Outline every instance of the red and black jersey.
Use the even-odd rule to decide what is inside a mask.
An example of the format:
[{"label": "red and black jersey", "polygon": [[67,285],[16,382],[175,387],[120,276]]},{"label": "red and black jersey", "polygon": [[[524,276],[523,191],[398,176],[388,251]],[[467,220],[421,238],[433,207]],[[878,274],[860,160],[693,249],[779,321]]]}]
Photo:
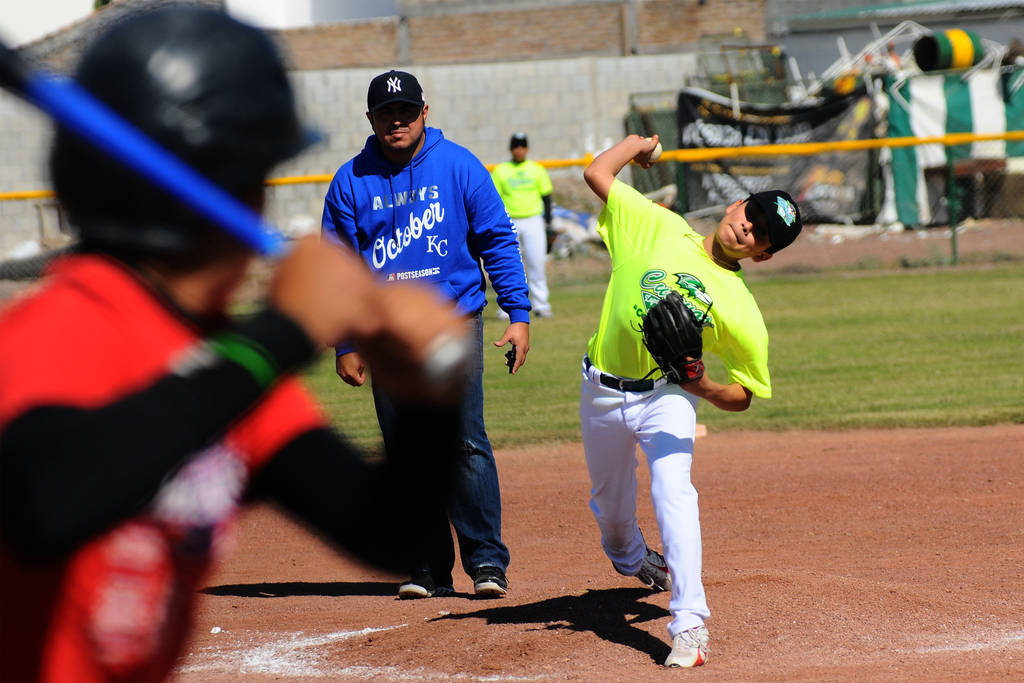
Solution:
[{"label": "red and black jersey", "polygon": [[[197,588],[222,542],[251,476],[274,454],[302,434],[325,427],[325,419],[295,378],[284,378],[233,423],[190,453],[136,513],[94,536],[57,561],[39,562],[23,559],[0,545],[0,601],[6,614],[1,657],[11,679],[58,681],[154,680],[166,678],[186,636]],[[81,254],[55,261],[44,280],[9,305],[0,315],[0,432],[47,407],[96,410],[153,384],[167,373],[179,357],[201,340],[200,330],[132,271],[109,257]],[[144,447],[128,458],[148,458]],[[83,449],[80,458],[90,458],[95,449]],[[103,489],[87,493],[104,497]]]}]

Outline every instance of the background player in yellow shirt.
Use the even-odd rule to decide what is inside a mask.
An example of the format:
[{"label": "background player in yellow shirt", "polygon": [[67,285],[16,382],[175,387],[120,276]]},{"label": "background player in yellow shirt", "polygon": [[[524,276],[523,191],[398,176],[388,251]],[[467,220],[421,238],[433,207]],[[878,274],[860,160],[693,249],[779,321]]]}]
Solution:
[{"label": "background player in yellow shirt", "polygon": [[552,315],[546,278],[546,257],[548,250],[548,237],[552,216],[552,184],[546,169],[538,163],[527,160],[528,148],[527,135],[517,131],[510,139],[511,160],[498,164],[492,172],[492,178],[516,230],[528,285],[533,314],[539,317],[548,317]]},{"label": "background player in yellow shirt", "polygon": [[[637,577],[654,590],[671,590],[669,632],[674,644],[664,666],[689,667],[703,665],[708,658],[708,632],[703,622],[710,616],[701,579],[702,558],[697,492],[690,480],[698,399],[702,398],[723,410],[744,411],[753,397],[770,398],[771,390],[767,359],[768,337],[759,309],[744,282],[740,260],[765,261],[796,238],[801,229],[799,209],[786,192],[760,192],[732,203],[713,232],[705,237],[695,232],[680,216],[651,201],[615,177],[632,159],[646,169],[657,140],[631,135],[595,158],[584,172],[585,181],[606,205],[599,218],[598,231],[608,248],[613,266],[597,332],[589,341],[583,363],[580,408],[582,438],[591,484],[591,508],[601,532],[602,546],[618,573]],[[725,385],[705,376],[683,385],[667,382],[644,345],[639,327],[650,308],[674,290],[703,323],[703,348],[722,358],[729,376]],[[636,521],[636,445],[640,446],[650,467],[652,500],[665,557],[648,547]]]}]

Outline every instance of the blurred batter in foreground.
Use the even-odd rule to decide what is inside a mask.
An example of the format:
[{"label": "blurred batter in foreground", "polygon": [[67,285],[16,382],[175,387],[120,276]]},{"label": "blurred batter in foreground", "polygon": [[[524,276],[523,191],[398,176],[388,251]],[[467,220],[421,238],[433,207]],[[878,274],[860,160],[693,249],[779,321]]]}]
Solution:
[{"label": "blurred batter in foreground", "polygon": [[[277,267],[262,310],[244,319],[231,319],[226,311],[254,253],[99,152],[60,132],[50,159],[55,189],[81,239],[76,251],[55,261],[38,286],[0,311],[0,618],[0,679],[12,681],[149,681],[167,678],[183,648],[197,594],[240,505],[248,499],[272,501],[363,559],[397,571],[418,558],[419,515],[445,507],[455,451],[459,395],[424,369],[427,351],[441,341],[465,347],[462,321],[430,291],[408,285],[380,286],[359,259],[307,237]],[[97,40],[84,56],[76,78],[86,89],[223,189],[259,211],[265,179],[271,167],[299,152],[314,139],[299,123],[282,62],[266,35],[217,11],[178,7],[132,15]],[[338,435],[292,374],[340,338],[352,341],[392,391],[408,404],[396,449],[415,451],[402,468],[370,464]]]}]

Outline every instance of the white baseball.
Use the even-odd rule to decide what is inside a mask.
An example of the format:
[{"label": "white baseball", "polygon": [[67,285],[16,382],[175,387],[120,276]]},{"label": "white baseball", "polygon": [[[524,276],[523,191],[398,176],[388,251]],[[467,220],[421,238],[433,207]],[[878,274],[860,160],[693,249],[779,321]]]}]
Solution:
[{"label": "white baseball", "polygon": [[[648,161],[652,163],[656,161],[661,156],[663,149],[661,144],[659,140],[654,148],[648,155]],[[653,138],[648,138],[649,140]]]}]

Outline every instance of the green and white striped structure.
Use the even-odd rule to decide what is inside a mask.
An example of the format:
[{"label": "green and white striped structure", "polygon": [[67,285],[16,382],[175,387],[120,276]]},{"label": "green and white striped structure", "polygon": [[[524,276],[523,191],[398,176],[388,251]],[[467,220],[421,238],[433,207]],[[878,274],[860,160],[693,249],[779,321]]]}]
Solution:
[{"label": "green and white striped structure", "polygon": [[[953,133],[997,134],[1015,130],[1024,130],[1024,69],[1000,75],[990,68],[972,73],[965,81],[965,71],[914,76],[901,82],[890,80],[886,85],[889,96],[889,137],[935,137]],[[918,226],[931,224],[937,197],[930,198],[924,175],[925,169],[946,168],[948,160],[975,159],[1005,159],[1009,157],[1024,157],[1024,142],[996,140],[948,147],[939,143],[892,149],[893,189],[898,220],[906,226]]]}]

